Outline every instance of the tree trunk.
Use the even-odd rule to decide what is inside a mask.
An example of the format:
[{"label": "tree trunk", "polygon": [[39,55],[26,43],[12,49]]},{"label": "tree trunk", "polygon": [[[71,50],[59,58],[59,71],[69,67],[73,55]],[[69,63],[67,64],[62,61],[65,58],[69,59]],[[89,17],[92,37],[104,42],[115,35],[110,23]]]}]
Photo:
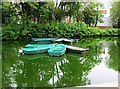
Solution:
[{"label": "tree trunk", "polygon": [[63,12],[63,2],[60,2],[61,6],[61,14],[60,19],[62,22]]},{"label": "tree trunk", "polygon": [[97,26],[98,16],[99,15],[96,16],[95,27]]},{"label": "tree trunk", "polygon": [[120,28],[120,19],[118,19],[118,26],[116,27]]},{"label": "tree trunk", "polygon": [[97,6],[97,10],[95,23],[95,28],[97,25],[98,20],[99,8],[97,4]]}]

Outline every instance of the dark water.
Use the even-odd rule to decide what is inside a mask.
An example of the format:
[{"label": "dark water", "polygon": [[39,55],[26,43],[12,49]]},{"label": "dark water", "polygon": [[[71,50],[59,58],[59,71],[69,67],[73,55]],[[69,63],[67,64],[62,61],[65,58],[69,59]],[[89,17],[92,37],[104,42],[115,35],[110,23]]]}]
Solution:
[{"label": "dark water", "polygon": [[119,45],[118,38],[116,37],[108,37],[104,38],[90,38],[80,39],[79,43],[73,45],[79,46],[85,48],[89,48],[89,52],[81,54],[70,53],[68,52],[64,55],[61,57],[49,57],[48,53],[33,55],[24,55],[20,56],[18,52],[19,49],[27,44],[29,42],[3,42],[2,47],[2,74],[2,86],[5,87],[10,87],[8,86],[15,87],[63,87],[80,86],[94,84],[106,83],[113,82],[118,82],[118,49]]}]

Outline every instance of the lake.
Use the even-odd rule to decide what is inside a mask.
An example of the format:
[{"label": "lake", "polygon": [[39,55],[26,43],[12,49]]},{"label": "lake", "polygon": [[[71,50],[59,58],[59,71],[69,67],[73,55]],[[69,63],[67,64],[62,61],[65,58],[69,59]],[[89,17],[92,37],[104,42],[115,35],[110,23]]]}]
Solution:
[{"label": "lake", "polygon": [[82,54],[78,54],[69,52],[66,52],[63,56],[59,57],[50,57],[47,53],[32,55],[22,55],[18,52],[20,48],[25,46],[25,45],[29,43],[30,42],[20,42],[16,41],[12,42],[3,42],[2,45],[2,87],[66,87],[81,86],[86,85],[97,84],[113,82],[118,82],[118,74],[120,70],[118,70],[118,45],[120,45],[117,37],[104,37],[100,38],[85,38],[79,39],[79,43],[72,44],[79,47],[88,48],[89,48],[89,51]]}]

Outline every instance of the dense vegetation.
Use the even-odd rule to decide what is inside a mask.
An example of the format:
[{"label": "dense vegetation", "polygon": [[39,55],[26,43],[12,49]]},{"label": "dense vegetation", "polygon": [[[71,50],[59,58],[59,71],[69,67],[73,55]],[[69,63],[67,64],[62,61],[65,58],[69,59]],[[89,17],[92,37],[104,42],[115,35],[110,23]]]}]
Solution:
[{"label": "dense vegetation", "polygon": [[2,3],[2,8],[3,16],[2,20],[4,24],[5,23],[16,22],[20,24],[27,24],[29,21],[34,20],[34,22],[42,23],[55,22],[57,21],[62,22],[66,21],[67,18],[67,22],[72,22],[76,21],[77,22],[82,21],[89,25],[90,26],[96,26],[97,22],[101,22],[101,19],[102,15],[100,11],[101,8],[103,8],[103,4],[101,3],[96,3],[92,2],[88,3],[83,3],[79,0],[76,2],[19,2],[15,3],[7,2]]},{"label": "dense vegetation", "polygon": [[103,29],[97,28],[93,26],[96,26],[97,22],[102,22],[102,15],[100,11],[100,10],[103,6],[103,4],[101,3],[97,3],[91,2],[88,4],[89,3],[73,2],[55,2],[57,3],[51,2],[19,2],[17,3],[5,2],[3,3],[2,4],[2,14],[3,12],[2,19],[2,39],[5,40],[15,40],[27,38],[38,37],[59,37],[74,38],[78,38],[88,36],[93,36],[118,35],[118,29],[109,28]]},{"label": "dense vegetation", "polygon": [[28,25],[22,26],[24,25],[8,24],[8,25],[3,27],[2,30],[3,28],[3,40],[15,40],[19,39],[28,38],[28,39],[34,37],[59,37],[74,38],[78,38],[88,36],[103,36],[114,35],[118,35],[118,29],[110,28],[102,29],[95,27],[90,27],[87,25],[81,22],[77,23],[79,22],[73,23],[68,23],[52,22],[54,23],[49,23],[41,25],[42,24],[34,23],[29,23]]},{"label": "dense vegetation", "polygon": [[116,27],[120,28],[120,7],[119,9],[120,5],[120,1],[116,2],[115,1],[112,5],[111,12],[112,22],[114,27]]}]

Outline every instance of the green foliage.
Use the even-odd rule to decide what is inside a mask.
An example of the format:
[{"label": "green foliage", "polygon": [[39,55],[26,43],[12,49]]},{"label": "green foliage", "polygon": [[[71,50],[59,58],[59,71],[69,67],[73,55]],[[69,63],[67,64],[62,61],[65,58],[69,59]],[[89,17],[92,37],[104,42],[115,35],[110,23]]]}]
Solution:
[{"label": "green foliage", "polygon": [[8,23],[10,21],[9,18],[11,17],[12,13],[12,7],[10,2],[5,2],[7,3],[2,3],[2,8],[1,6],[2,10],[2,19],[3,23],[4,23],[6,19]]},{"label": "green foliage", "polygon": [[114,2],[110,11],[111,11],[112,22],[114,27],[119,27],[120,29],[120,7],[119,9],[120,5],[120,1],[118,2]]},{"label": "green foliage", "polygon": [[48,3],[40,7],[39,12],[40,10],[40,19],[45,20],[50,20],[52,17],[52,12],[54,9],[54,3],[52,2],[48,2]]},{"label": "green foliage", "polygon": [[57,3],[53,2],[21,2],[17,3],[5,2],[2,3],[3,18],[3,23],[8,22],[16,22],[20,24],[27,24],[31,19],[36,18],[37,18],[37,21],[35,22],[39,22],[41,21],[46,23],[47,22],[51,22],[57,21],[61,22],[65,19],[63,18],[69,17],[69,20],[67,21],[71,22],[75,20],[78,22],[81,21],[83,21],[90,26],[93,25],[97,26],[96,25],[98,21],[101,22],[102,20],[101,18],[102,16],[100,12],[100,10],[103,6],[103,4],[99,3],[90,2],[90,4],[86,5],[82,5],[82,2],[81,2],[78,0],[75,2],[59,2],[61,3],[55,2]]},{"label": "green foliage", "polygon": [[58,38],[62,37],[71,38],[78,38],[92,36],[103,36],[116,35],[120,34],[118,29],[112,28],[101,29],[96,27],[90,27],[86,25],[86,24],[82,22],[66,23],[54,22],[50,22],[52,23],[43,24],[43,25],[36,23],[32,23],[25,25],[20,25],[12,23],[6,24],[8,25],[3,25],[2,32],[3,32],[2,35],[3,40],[9,40],[26,39],[26,38],[31,39],[33,37],[54,37]]},{"label": "green foliage", "polygon": [[101,3],[90,2],[87,6],[84,7],[83,14],[84,15],[83,19],[84,17],[83,21],[90,26],[96,26],[97,24],[97,22],[103,22],[102,19],[103,15],[101,14],[100,9],[103,8],[103,4]]},{"label": "green foliage", "polygon": [[20,32],[20,27],[18,25],[10,23],[11,24],[6,25],[8,26],[3,26],[2,31],[2,39],[11,40],[15,40],[19,38]]}]

